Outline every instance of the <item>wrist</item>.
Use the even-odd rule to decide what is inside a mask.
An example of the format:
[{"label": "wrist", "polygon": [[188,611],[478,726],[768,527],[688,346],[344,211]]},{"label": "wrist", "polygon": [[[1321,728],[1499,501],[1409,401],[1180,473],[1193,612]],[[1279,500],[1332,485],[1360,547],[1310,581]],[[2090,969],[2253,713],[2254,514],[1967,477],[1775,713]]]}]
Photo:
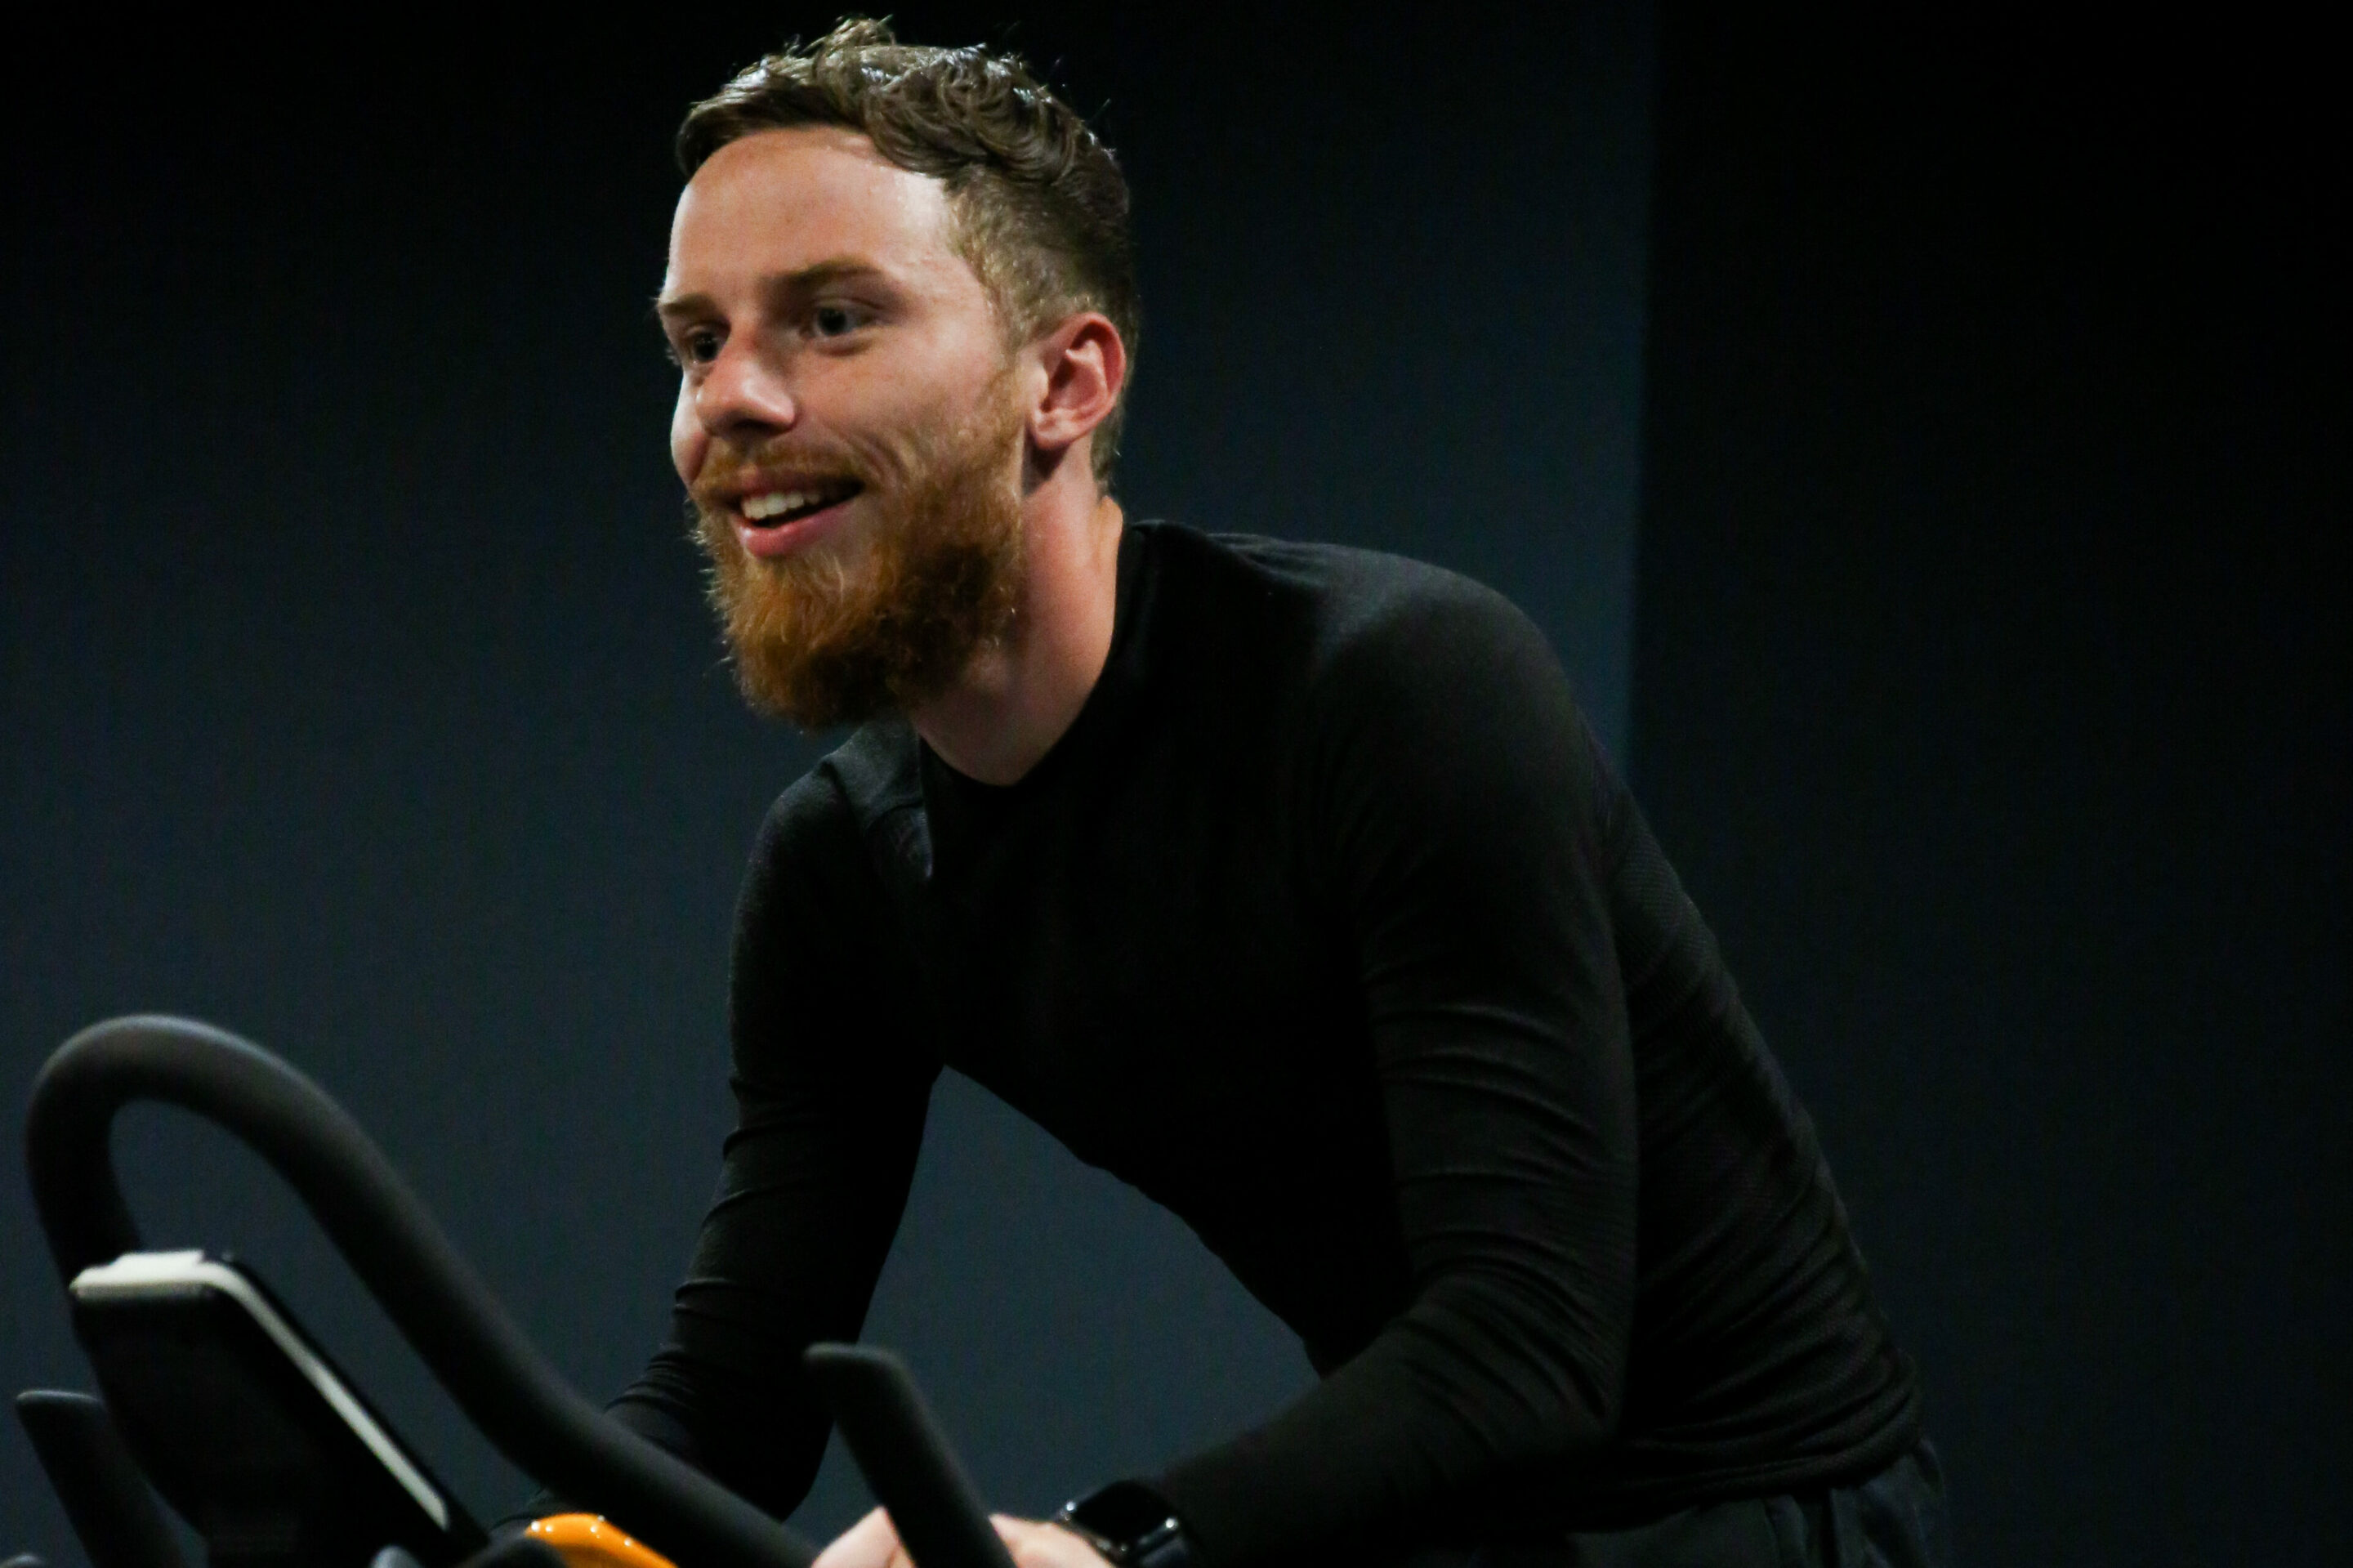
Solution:
[{"label": "wrist", "polygon": [[1115,1568],[1197,1568],[1198,1560],[1192,1537],[1168,1500],[1155,1489],[1140,1481],[1122,1479],[1066,1505],[1054,1515],[1051,1522],[1079,1536]]}]

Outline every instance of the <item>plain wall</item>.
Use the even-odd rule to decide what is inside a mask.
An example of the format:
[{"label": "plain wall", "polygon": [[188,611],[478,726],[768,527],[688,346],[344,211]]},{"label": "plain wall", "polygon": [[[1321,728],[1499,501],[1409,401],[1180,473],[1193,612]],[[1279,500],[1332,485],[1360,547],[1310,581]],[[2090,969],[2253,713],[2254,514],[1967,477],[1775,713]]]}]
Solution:
[{"label": "plain wall", "polygon": [[[20,1184],[20,1108],[37,1063],[75,1027],[124,1011],[176,1010],[238,1029],[306,1067],[373,1130],[555,1364],[597,1397],[626,1383],[658,1340],[728,1125],[722,1001],[735,881],[763,808],[817,750],[743,711],[723,670],[662,443],[672,385],[648,313],[677,183],[667,145],[683,105],[818,12],[612,26],[397,26],[317,39],[226,16],[141,28],[47,23],[12,43],[6,71],[5,416],[0,429],[0,1077],[8,1086],[0,1197],[0,1365],[11,1387],[88,1384]],[[1623,4],[1520,19],[1455,9],[1442,32],[1189,11],[1167,22],[1028,8],[1016,34],[1121,149],[1135,188],[1146,320],[1121,491],[1136,515],[1404,549],[1503,588],[1552,635],[1605,736],[1622,737],[1628,705],[1648,164],[1648,9]],[[1031,1510],[1239,1428],[1306,1381],[1296,1346],[1175,1224],[951,1078],[869,1335],[908,1351],[994,1501]],[[152,1243],[233,1248],[260,1266],[479,1512],[502,1511],[522,1482],[468,1433],[254,1160],[171,1114],[139,1112],[117,1141]],[[0,1550],[76,1556],[18,1433],[0,1431]],[[899,12],[919,40],[1007,37],[995,15],[927,5]],[[837,1455],[799,1522],[828,1532],[867,1506]]]},{"label": "plain wall", "polygon": [[1915,1354],[1951,1478],[1960,1561],[1990,1563],[2317,1563],[2353,1561],[2347,1325],[2353,1320],[2348,1050],[2353,1029],[2353,571],[2348,571],[2342,92],[2318,39],[2236,13],[2184,26],[1741,20],[1671,10],[1662,37],[1633,755],[1647,809],[1820,1130],[1900,1340]]}]

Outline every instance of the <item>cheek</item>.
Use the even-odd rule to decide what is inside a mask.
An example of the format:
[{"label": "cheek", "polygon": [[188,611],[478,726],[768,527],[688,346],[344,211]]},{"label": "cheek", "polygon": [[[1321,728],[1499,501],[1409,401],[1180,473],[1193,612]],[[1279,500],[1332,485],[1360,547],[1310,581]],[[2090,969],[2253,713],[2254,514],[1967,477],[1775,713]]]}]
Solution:
[{"label": "cheek", "polygon": [[681,379],[670,432],[670,444],[674,468],[682,482],[691,484],[702,465],[709,443],[709,435],[695,412],[690,390]]}]

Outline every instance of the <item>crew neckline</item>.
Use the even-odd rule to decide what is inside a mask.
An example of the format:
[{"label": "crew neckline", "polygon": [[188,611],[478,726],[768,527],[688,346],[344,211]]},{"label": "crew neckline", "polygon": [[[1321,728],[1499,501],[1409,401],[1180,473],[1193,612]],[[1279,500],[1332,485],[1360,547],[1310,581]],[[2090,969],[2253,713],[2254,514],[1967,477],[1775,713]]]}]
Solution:
[{"label": "crew neckline", "polygon": [[1050,747],[1020,778],[1007,785],[993,785],[961,773],[916,734],[927,801],[934,795],[934,784],[982,813],[1006,808],[1064,768],[1068,757],[1087,747],[1090,736],[1106,725],[1103,715],[1124,706],[1123,694],[1135,683],[1129,653],[1140,644],[1136,630],[1148,545],[1145,535],[1159,525],[1153,521],[1123,521],[1116,562],[1113,633],[1103,667],[1077,714]]}]

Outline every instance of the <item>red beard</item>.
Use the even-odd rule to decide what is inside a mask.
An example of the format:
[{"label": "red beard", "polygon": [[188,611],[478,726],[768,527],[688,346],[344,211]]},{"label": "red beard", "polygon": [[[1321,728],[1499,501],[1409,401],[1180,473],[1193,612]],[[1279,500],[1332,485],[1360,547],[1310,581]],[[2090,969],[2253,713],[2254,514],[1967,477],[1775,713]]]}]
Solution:
[{"label": "red beard", "polygon": [[1022,415],[1002,383],[990,386],[971,419],[865,449],[813,452],[804,440],[792,444],[790,463],[797,471],[816,467],[860,481],[871,509],[854,527],[780,559],[751,557],[735,535],[733,515],[713,495],[730,477],[779,454],[774,446],[733,455],[716,448],[694,487],[695,535],[711,563],[708,592],[733,655],[738,684],[752,705],[813,730],[913,708],[945,690],[984,644],[1005,634],[1017,612],[1022,536],[1019,495],[1009,472]]}]

